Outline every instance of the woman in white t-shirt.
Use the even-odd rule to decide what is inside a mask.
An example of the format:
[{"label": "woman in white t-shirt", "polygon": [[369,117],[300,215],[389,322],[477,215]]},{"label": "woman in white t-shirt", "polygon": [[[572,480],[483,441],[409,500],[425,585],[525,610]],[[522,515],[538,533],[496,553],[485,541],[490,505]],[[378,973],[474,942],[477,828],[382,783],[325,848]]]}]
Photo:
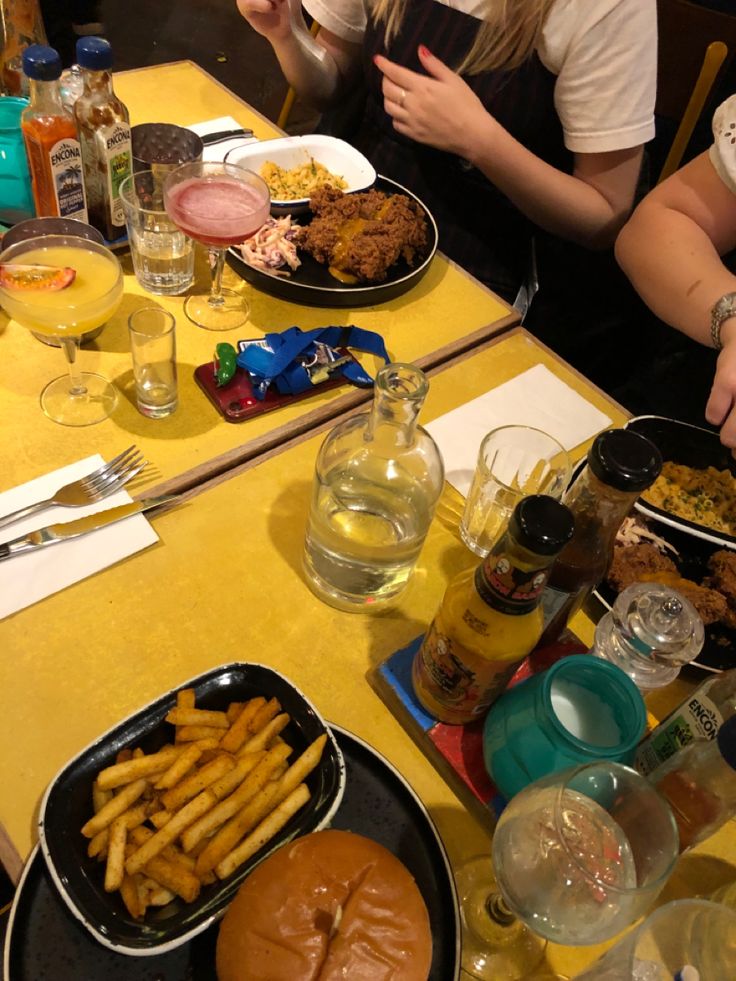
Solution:
[{"label": "woman in white t-shirt", "polygon": [[[656,76],[656,0],[303,0],[305,9],[322,27],[314,39],[304,26],[300,0],[236,0],[250,26],[270,40],[286,77],[299,94],[321,109],[341,104],[350,88],[363,83],[367,98],[352,142],[372,160],[378,172],[405,185],[426,202],[440,227],[440,249],[512,302],[528,271],[531,240],[574,243],[584,254],[592,250],[609,250],[631,209],[641,165],[643,144],[653,137]],[[570,257],[548,267],[542,247],[540,281],[587,276]]]},{"label": "woman in white t-shirt", "polygon": [[656,188],[644,198],[621,233],[616,244],[616,257],[642,298],[658,317],[697,341],[718,351],[712,388],[705,409],[705,418],[720,429],[721,442],[736,449],[736,276],[721,259],[736,248],[736,94],[720,106],[713,119],[714,144]]}]

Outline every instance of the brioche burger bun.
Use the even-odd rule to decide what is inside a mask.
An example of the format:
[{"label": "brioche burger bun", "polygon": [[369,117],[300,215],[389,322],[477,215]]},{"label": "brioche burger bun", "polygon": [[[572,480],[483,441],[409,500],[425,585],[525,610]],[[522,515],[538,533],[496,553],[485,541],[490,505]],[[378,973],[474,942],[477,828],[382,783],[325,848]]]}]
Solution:
[{"label": "brioche burger bun", "polygon": [[329,830],[309,834],[279,848],[253,871],[242,885],[222,920],[217,942],[216,959],[218,981],[403,981],[427,981],[432,958],[432,941],[427,908],[412,876],[401,862],[384,847],[365,837],[345,831]]}]

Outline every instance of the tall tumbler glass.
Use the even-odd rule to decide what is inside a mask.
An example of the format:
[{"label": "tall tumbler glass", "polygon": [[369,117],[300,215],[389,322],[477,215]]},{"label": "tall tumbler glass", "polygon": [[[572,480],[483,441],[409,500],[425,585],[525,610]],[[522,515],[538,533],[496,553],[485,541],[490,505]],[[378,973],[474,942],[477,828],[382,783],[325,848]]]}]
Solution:
[{"label": "tall tumbler glass", "polygon": [[175,411],[178,405],[175,330],[175,319],[171,313],[159,307],[152,306],[137,309],[130,316],[128,321],[137,405],[142,414],[154,419],[166,417]]},{"label": "tall tumbler glass", "polygon": [[505,530],[515,507],[523,497],[533,494],[544,494],[560,499],[570,479],[571,465],[567,452],[557,440],[543,431],[523,425],[508,425],[493,430],[484,437],[480,447],[477,464],[460,523],[460,534],[466,545],[477,555],[485,557]]},{"label": "tall tumbler glass", "polygon": [[164,207],[162,183],[151,169],[132,173],[121,183],[120,196],[124,209],[132,262],[137,281],[146,291],[159,295],[174,295],[183,293],[192,285],[194,274],[194,242],[171,221]]}]

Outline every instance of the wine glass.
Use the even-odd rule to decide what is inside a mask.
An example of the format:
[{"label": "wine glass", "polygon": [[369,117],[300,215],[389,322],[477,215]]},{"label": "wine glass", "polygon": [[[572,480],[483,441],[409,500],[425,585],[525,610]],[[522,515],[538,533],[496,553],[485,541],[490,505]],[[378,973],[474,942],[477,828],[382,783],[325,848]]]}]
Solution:
[{"label": "wine glass", "polygon": [[62,289],[15,289],[8,285],[0,285],[0,303],[9,315],[32,332],[58,338],[67,361],[68,373],[48,383],[41,393],[40,400],[44,413],[55,422],[69,426],[86,426],[102,421],[112,413],[117,403],[117,391],[108,379],[96,373],[79,371],[77,357],[81,335],[103,325],[117,310],[123,296],[123,274],[117,258],[104,246],[81,236],[70,234],[51,234],[29,238],[10,246],[0,254],[0,263],[71,267],[75,272],[74,279]]},{"label": "wine glass", "polygon": [[268,217],[270,209],[270,194],[266,182],[255,173],[235,164],[199,161],[183,164],[168,175],[164,185],[164,202],[170,218],[185,234],[208,247],[212,281],[209,295],[193,294],[186,299],[184,310],[189,319],[199,326],[211,330],[229,330],[245,323],[249,314],[249,305],[241,294],[222,287],[222,276],[226,251],[229,246],[241,243],[260,228]]},{"label": "wine glass", "polygon": [[644,913],[663,887],[677,860],[679,849],[677,828],[669,805],[645,777],[620,763],[598,761],[561,771],[530,784],[510,801],[499,819],[493,836],[492,861],[486,855],[472,860],[460,868],[456,876],[463,924],[463,968],[474,978],[502,981],[524,977],[542,960],[547,939],[565,945],[595,944],[614,936]]}]

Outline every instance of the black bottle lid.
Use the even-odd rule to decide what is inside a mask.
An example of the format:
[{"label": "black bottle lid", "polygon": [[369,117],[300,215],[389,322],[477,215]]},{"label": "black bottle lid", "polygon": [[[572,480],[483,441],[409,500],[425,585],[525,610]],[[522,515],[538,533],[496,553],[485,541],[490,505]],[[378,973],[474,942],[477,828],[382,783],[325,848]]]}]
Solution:
[{"label": "black bottle lid", "polygon": [[719,728],[716,737],[719,750],[725,762],[732,768],[736,770],[736,716],[733,716],[723,722]]},{"label": "black bottle lid", "polygon": [[588,464],[593,474],[602,482],[620,491],[640,492],[650,486],[661,472],[662,466],[662,458],[659,449],[648,439],[640,434],[628,429],[614,429],[604,431],[597,436],[588,454]]},{"label": "black bottle lid", "polygon": [[37,81],[52,81],[58,79],[62,72],[62,65],[60,57],[57,51],[51,47],[34,43],[24,50],[22,56],[22,66],[24,74],[30,79]]},{"label": "black bottle lid", "polygon": [[102,38],[91,36],[79,38],[76,44],[76,56],[77,62],[81,67],[95,71],[102,71],[110,69],[113,63],[112,50],[110,43]]},{"label": "black bottle lid", "polygon": [[574,529],[574,520],[571,510],[565,505],[548,495],[530,495],[521,500],[517,505],[509,522],[509,533],[519,545],[539,555],[556,555],[572,537]]}]

